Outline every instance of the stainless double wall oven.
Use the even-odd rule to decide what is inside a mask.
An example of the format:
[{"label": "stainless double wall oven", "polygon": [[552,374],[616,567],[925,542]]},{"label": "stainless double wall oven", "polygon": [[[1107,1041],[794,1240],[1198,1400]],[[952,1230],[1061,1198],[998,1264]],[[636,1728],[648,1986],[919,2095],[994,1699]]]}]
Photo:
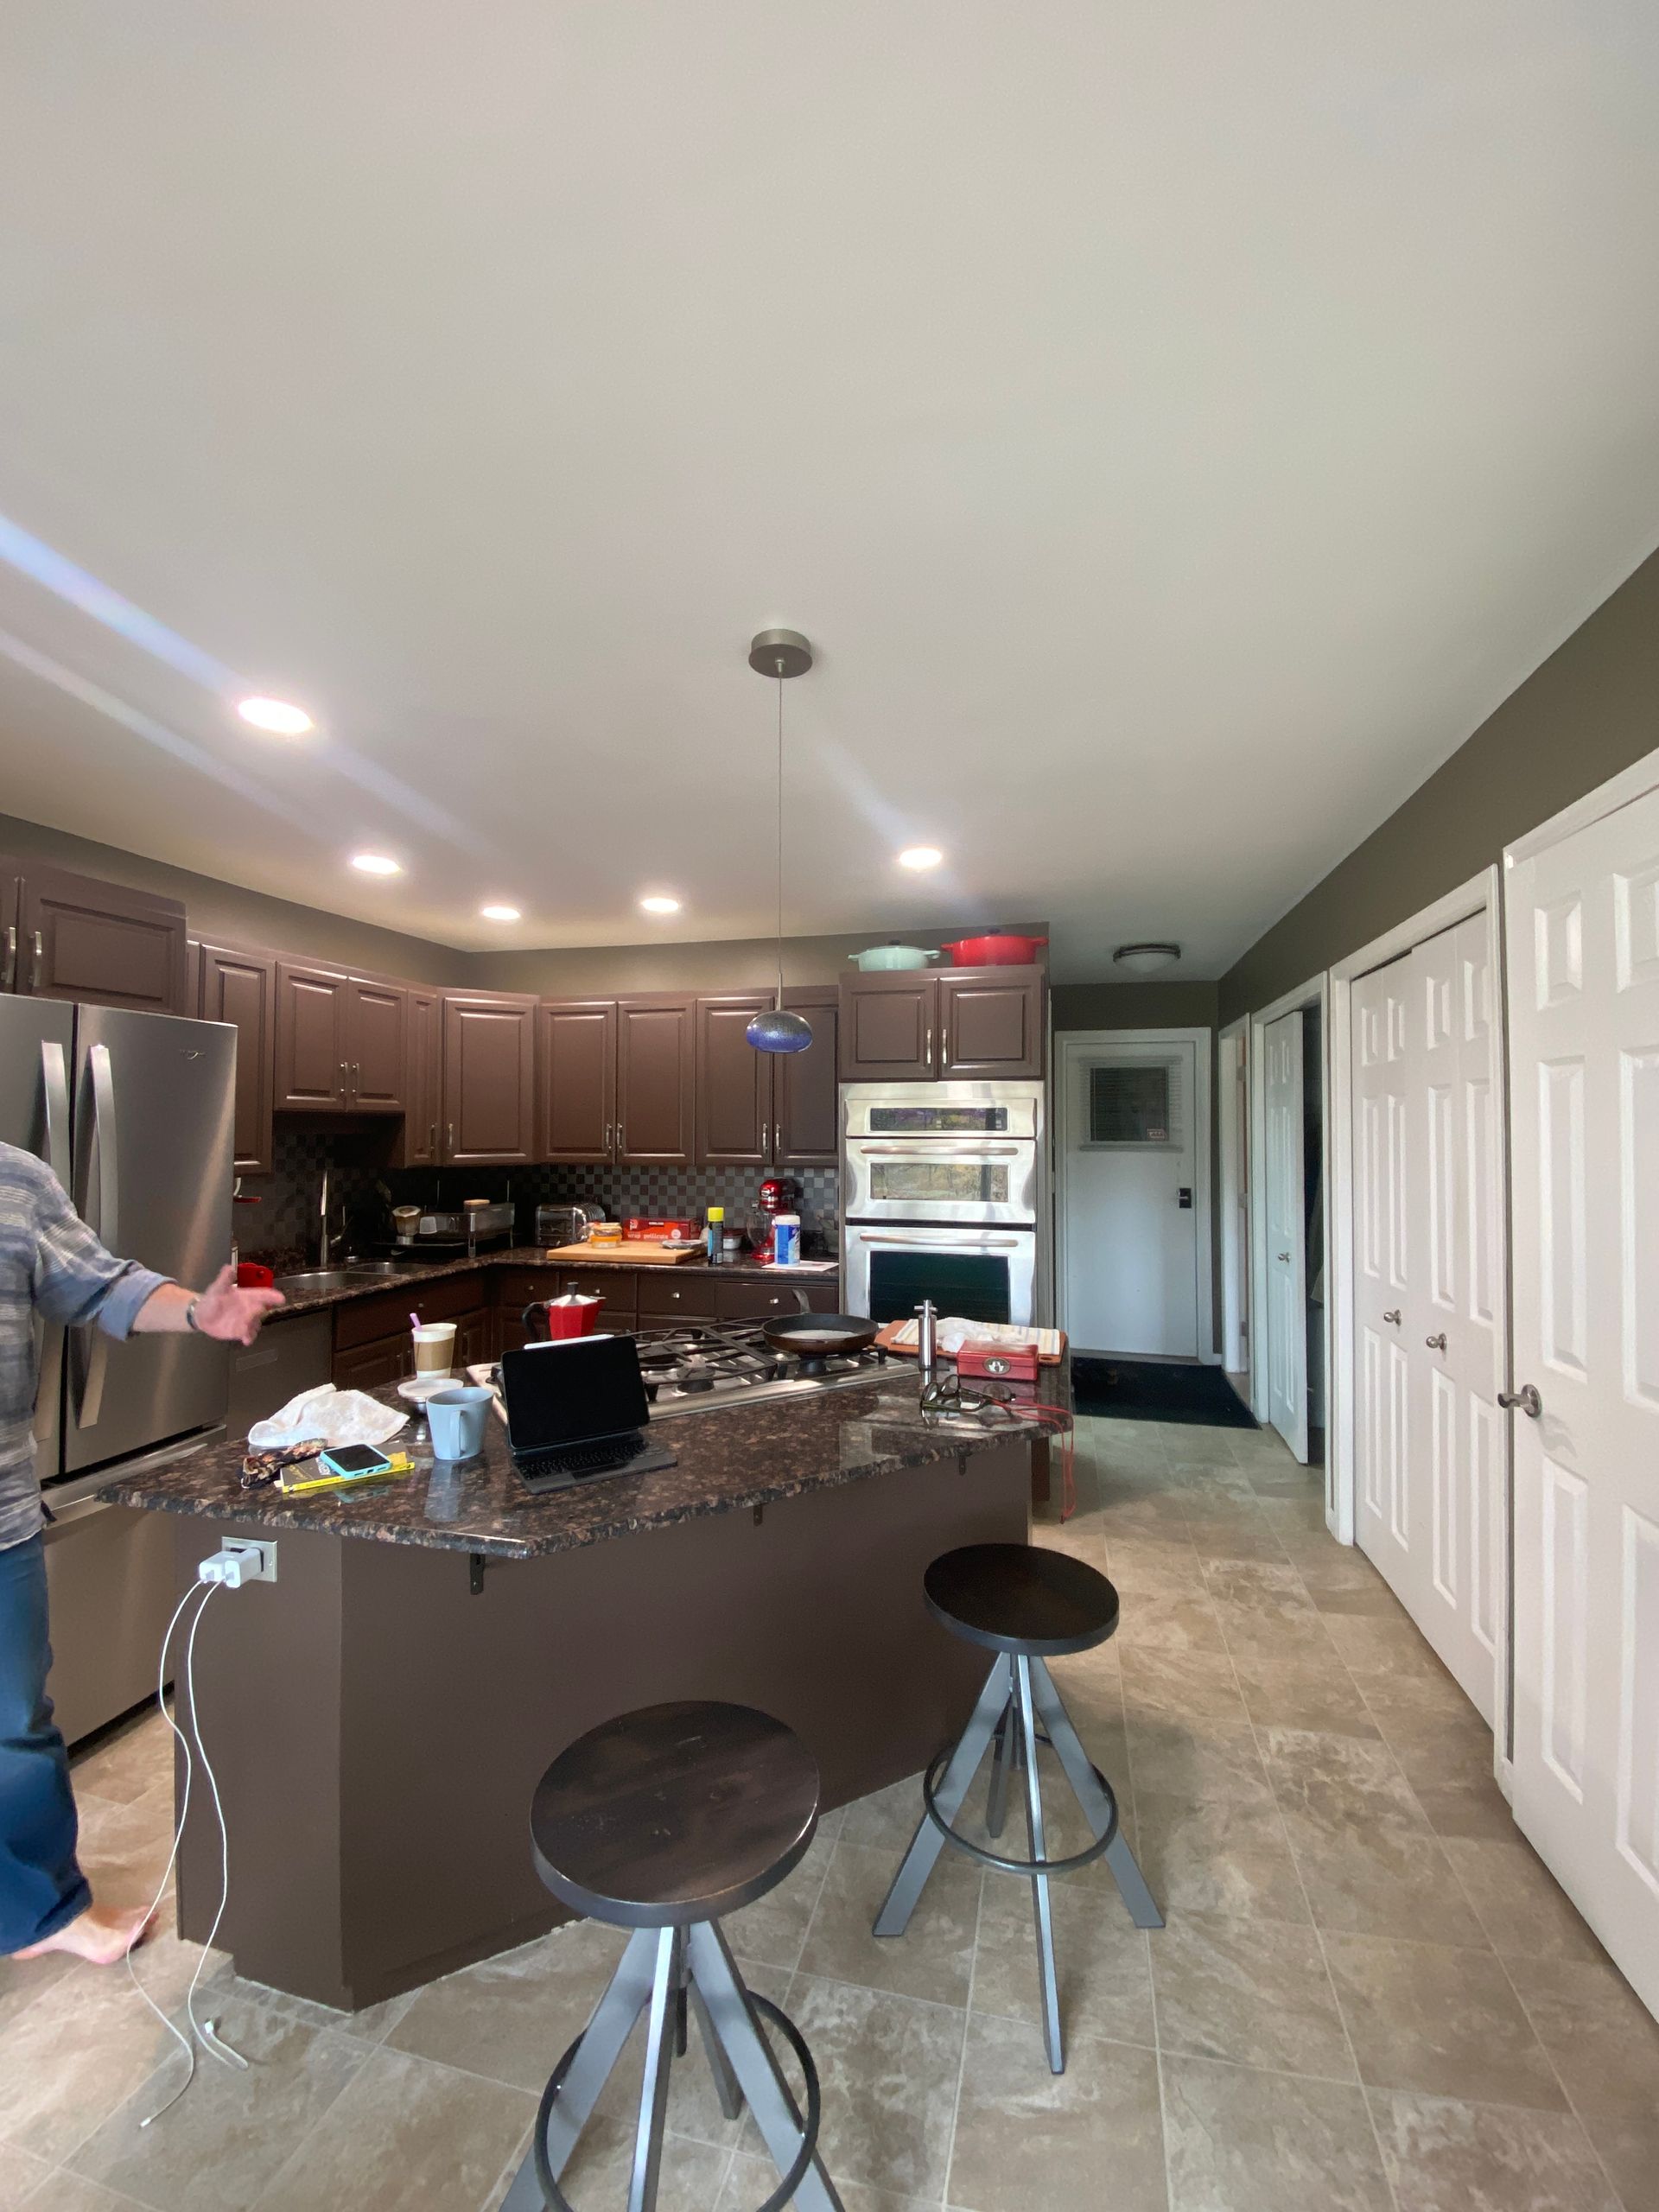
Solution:
[{"label": "stainless double wall oven", "polygon": [[881,1320],[908,1318],[923,1298],[931,1298],[942,1315],[1029,1325],[1039,1318],[1045,1177],[1044,1087],[1040,1083],[957,1082],[844,1085],[842,1093],[842,1247],[843,1294],[849,1311]]}]

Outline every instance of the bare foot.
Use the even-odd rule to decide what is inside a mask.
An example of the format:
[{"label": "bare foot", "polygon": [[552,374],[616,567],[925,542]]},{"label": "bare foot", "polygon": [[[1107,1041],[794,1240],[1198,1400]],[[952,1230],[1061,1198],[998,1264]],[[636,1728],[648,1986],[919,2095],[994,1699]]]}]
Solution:
[{"label": "bare foot", "polygon": [[154,1923],[154,1913],[143,1908],[120,1910],[92,1904],[48,1937],[13,1955],[22,1960],[59,1952],[73,1955],[97,1966],[117,1964],[146,1939]]}]

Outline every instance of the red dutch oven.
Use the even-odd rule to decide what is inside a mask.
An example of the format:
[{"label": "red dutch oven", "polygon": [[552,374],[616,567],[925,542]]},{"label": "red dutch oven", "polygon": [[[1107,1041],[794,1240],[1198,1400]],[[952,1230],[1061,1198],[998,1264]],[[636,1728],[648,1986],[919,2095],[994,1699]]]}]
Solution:
[{"label": "red dutch oven", "polygon": [[1004,933],[993,933],[963,938],[944,947],[956,966],[1032,965],[1035,961],[1039,949],[1047,945],[1047,938]]}]

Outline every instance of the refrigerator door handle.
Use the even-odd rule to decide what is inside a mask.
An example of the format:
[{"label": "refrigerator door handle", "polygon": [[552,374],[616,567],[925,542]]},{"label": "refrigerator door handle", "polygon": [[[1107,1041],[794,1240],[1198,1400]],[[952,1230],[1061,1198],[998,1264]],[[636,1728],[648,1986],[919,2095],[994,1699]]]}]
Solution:
[{"label": "refrigerator door handle", "polygon": [[[95,1169],[92,1185],[97,1193],[97,1219],[90,1224],[107,1248],[114,1249],[118,1236],[118,1181],[115,1141],[115,1103],[111,1060],[108,1046],[99,1043],[92,1045],[87,1054],[93,1106],[92,1142]],[[109,1355],[109,1338],[95,1326],[77,1414],[77,1426],[83,1430],[95,1426],[99,1416]]]},{"label": "refrigerator door handle", "polygon": [[0,988],[9,992],[13,988],[16,978],[17,961],[17,930],[15,923],[8,925],[6,930],[3,963],[0,968]]},{"label": "refrigerator door handle", "polygon": [[[69,1103],[66,1057],[61,1043],[43,1039],[41,1046],[46,1163],[67,1190],[73,1178],[69,1146]],[[36,1398],[33,1433],[37,1443],[45,1443],[57,1433],[65,1332],[60,1324],[41,1323],[38,1349]]]}]

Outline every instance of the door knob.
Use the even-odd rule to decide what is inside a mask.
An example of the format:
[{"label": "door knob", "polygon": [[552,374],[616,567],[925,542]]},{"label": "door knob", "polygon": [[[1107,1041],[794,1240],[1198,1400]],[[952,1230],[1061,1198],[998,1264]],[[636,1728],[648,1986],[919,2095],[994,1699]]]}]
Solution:
[{"label": "door knob", "polygon": [[1288,1264],[1292,1256],[1289,1251],[1282,1251],[1276,1255],[1279,1262]]},{"label": "door knob", "polygon": [[1425,1339],[1427,1347],[1444,1353],[1447,1348],[1447,1338],[1445,1332],[1428,1337]]},{"label": "door knob", "polygon": [[1497,1405],[1505,1409],[1520,1408],[1529,1418],[1535,1421],[1541,1417],[1542,1407],[1541,1396],[1536,1388],[1529,1383],[1513,1392],[1498,1392]]},{"label": "door knob", "polygon": [[1402,1319],[1402,1313],[1399,1308],[1384,1312],[1382,1317],[1383,1322],[1398,1326]]}]

